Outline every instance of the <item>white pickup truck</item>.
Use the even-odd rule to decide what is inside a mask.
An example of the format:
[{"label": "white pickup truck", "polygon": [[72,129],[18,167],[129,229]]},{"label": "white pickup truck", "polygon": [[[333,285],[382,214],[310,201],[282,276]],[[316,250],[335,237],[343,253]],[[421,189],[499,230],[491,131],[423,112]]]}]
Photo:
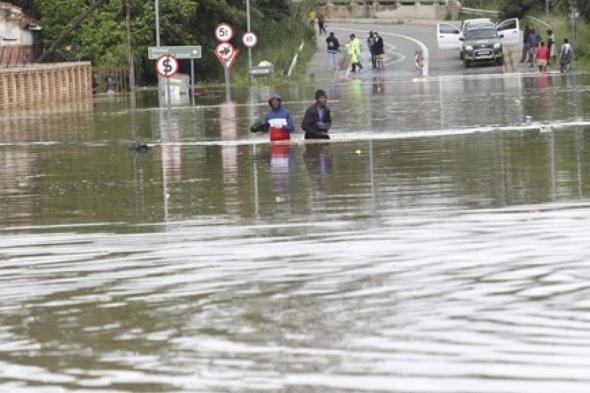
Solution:
[{"label": "white pickup truck", "polygon": [[[437,23],[437,40],[439,49],[457,49],[461,52],[462,44],[461,38],[464,38],[464,34],[465,30],[476,25],[487,24],[493,24],[490,19],[470,19],[462,22],[461,27],[458,27],[450,23]],[[502,44],[506,45],[517,44],[521,42],[521,38],[520,23],[518,18],[510,18],[494,26],[501,37]]]}]

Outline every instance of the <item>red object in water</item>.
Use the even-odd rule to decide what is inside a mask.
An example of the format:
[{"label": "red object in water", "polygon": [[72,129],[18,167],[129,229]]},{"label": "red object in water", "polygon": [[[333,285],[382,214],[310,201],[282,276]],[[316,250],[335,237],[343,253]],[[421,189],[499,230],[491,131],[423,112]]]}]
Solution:
[{"label": "red object in water", "polygon": [[286,131],[281,128],[275,128],[271,127],[270,130],[270,139],[271,141],[290,140],[290,132]]},{"label": "red object in water", "polygon": [[271,158],[283,157],[287,157],[289,155],[290,149],[290,145],[288,144],[274,144],[276,145],[271,145]]}]

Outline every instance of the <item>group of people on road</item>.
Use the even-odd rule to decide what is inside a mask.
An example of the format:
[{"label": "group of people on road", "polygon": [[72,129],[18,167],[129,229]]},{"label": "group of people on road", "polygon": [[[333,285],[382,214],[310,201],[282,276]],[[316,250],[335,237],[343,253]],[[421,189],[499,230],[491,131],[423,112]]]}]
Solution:
[{"label": "group of people on road", "polygon": [[[266,114],[263,122],[253,125],[250,130],[253,132],[269,132],[271,141],[280,141],[289,140],[291,135],[295,130],[294,120],[291,112],[282,107],[282,100],[280,96],[275,94],[271,96],[268,102],[270,109]],[[327,106],[328,98],[326,92],[319,88],[315,93],[315,101],[306,111],[303,118],[301,126],[305,134],[305,139],[330,139],[329,132],[332,120],[330,110]]]},{"label": "group of people on road", "polygon": [[[534,28],[530,28],[527,24],[523,36],[523,50],[520,64],[528,63],[531,69],[537,67],[541,73],[547,72],[549,64],[557,61],[557,43],[555,35],[552,30],[548,30],[546,40],[544,40]],[[566,37],[561,47],[559,55],[560,73],[569,73],[571,70],[571,64],[575,57],[573,48]]]},{"label": "group of people on road", "polygon": [[[354,34],[350,34],[348,43],[344,46],[345,50],[342,62],[339,58],[341,51],[341,46],[339,41],[332,31],[326,39],[326,43],[330,70],[335,71],[339,68],[347,69],[350,64],[351,72],[361,72],[364,68],[361,61],[363,49],[360,39]],[[383,38],[376,32],[370,31],[367,39],[367,43],[370,54],[373,69],[384,69],[384,55],[385,55]]]}]

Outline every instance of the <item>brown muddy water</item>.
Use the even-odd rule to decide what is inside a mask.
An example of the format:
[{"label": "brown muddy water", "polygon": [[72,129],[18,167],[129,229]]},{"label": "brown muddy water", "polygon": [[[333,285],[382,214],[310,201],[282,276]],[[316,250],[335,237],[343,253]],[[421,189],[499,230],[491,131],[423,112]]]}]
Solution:
[{"label": "brown muddy water", "polygon": [[[382,80],[341,82],[326,86],[335,123],[330,144],[304,143],[299,130],[290,145],[269,145],[265,135],[251,135],[247,127],[264,113],[268,87],[237,93],[234,104],[222,104],[221,92],[211,91],[194,107],[158,108],[153,96],[102,98],[91,104],[80,103],[67,110],[1,114],[0,125],[0,392],[375,392],[460,393],[590,392],[590,95],[589,76],[516,76],[506,77],[481,76],[436,79],[420,84]],[[299,123],[315,87],[303,85],[277,89]],[[135,140],[152,146],[148,154],[131,154],[126,147]]]}]

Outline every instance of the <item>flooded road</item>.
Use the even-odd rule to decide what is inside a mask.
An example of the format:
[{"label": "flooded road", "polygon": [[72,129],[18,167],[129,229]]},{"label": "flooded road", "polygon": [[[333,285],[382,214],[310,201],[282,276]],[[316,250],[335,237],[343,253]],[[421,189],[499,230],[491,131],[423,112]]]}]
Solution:
[{"label": "flooded road", "polygon": [[[444,77],[417,84],[376,78],[326,84],[335,126],[330,144],[304,143],[300,131],[290,145],[269,145],[265,135],[251,135],[247,127],[265,113],[269,88],[235,94],[236,104],[222,104],[221,92],[211,91],[195,107],[159,109],[149,93],[130,104],[127,98],[104,99],[63,112],[51,111],[3,115],[0,127],[0,392],[378,392],[461,393],[587,392],[590,385],[590,301],[590,157],[589,76],[480,76]],[[316,86],[304,85],[277,89],[299,124]],[[126,147],[136,139],[153,146],[148,154],[131,154]]]}]

